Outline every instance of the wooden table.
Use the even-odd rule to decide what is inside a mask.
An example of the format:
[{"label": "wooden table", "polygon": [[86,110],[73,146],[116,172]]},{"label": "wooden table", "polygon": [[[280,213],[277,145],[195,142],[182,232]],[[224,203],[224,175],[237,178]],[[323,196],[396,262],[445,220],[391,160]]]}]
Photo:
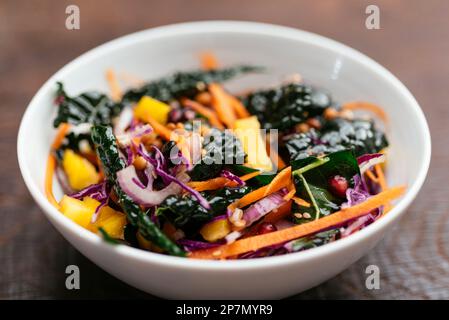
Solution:
[{"label": "wooden table", "polygon": [[[19,122],[28,102],[45,80],[58,69],[81,53],[106,41],[137,30],[183,21],[218,19],[253,20],[280,24],[312,31],[345,43],[367,54],[391,70],[412,91],[424,110],[430,125],[433,141],[433,158],[428,178],[420,194],[399,225],[376,249],[336,277],[317,287],[295,296],[294,299],[434,299],[449,298],[449,183],[448,159],[449,111],[449,60],[449,1],[374,1],[380,8],[381,30],[369,30],[365,28],[365,8],[372,1],[243,1],[239,0],[205,1],[127,1],[25,1],[1,0],[0,5],[0,153],[2,157],[0,195],[0,299],[102,298],[154,298],[115,279],[90,262],[69,245],[47,221],[31,198],[20,176],[16,156],[16,138]],[[71,3],[79,5],[81,12],[81,30],[69,32],[65,27],[65,7]],[[65,267],[70,264],[78,265],[81,270],[81,289],[77,291],[65,290]],[[370,264],[377,264],[381,272],[381,290],[370,290],[365,289],[365,267]]]}]

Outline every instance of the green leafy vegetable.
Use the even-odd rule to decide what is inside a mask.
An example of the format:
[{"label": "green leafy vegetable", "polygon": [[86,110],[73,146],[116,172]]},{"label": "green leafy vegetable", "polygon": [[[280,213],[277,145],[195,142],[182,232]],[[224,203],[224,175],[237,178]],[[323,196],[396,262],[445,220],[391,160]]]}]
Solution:
[{"label": "green leafy vegetable", "polygon": [[313,204],[310,208],[296,206],[292,207],[294,211],[301,211],[301,213],[309,213],[310,217],[304,216],[300,218],[294,217],[296,223],[303,223],[309,221],[311,217],[318,218],[339,210],[341,203],[345,200],[337,197],[329,192],[329,179],[337,175],[344,177],[348,181],[349,187],[354,185],[353,177],[360,174],[359,166],[352,150],[343,150],[328,155],[324,158],[309,157],[304,159],[297,160],[292,162],[293,175],[297,190],[301,190],[301,195],[305,200],[309,201]]},{"label": "green leafy vegetable", "polygon": [[170,254],[178,256],[185,256],[185,252],[169,239],[151,220],[148,215],[144,214],[141,209],[119,186],[116,182],[117,172],[125,167],[125,163],[120,157],[115,138],[110,127],[97,125],[92,128],[92,140],[96,147],[98,155],[102,163],[106,178],[109,184],[113,186],[119,202],[127,216],[129,222],[134,226],[138,228],[139,232],[142,236]]},{"label": "green leafy vegetable", "polygon": [[192,97],[198,93],[207,89],[207,84],[214,82],[223,82],[231,79],[241,74],[261,71],[262,68],[254,66],[243,65],[230,68],[204,71],[200,70],[187,72],[178,72],[174,74],[148,83],[140,88],[130,90],[124,94],[123,99],[124,102],[136,102],[143,96],[150,96],[158,100],[166,102],[183,97]]},{"label": "green leafy vegetable", "polygon": [[221,131],[217,129],[212,129],[210,134],[205,137],[203,148],[205,154],[201,159],[200,163],[196,164],[190,174],[193,181],[201,181],[217,177],[226,164],[243,164],[246,156],[243,150],[240,140],[230,133],[226,131]]},{"label": "green leafy vegetable", "polygon": [[200,226],[214,217],[220,215],[225,214],[227,206],[236,200],[242,197],[251,190],[246,186],[239,188],[225,188],[212,192],[203,192],[201,193],[208,201],[211,206],[210,210],[205,210],[191,194],[183,195],[174,195],[167,197],[164,201],[158,208],[156,214],[164,216],[176,226],[185,230],[191,230],[195,231]]},{"label": "green leafy vegetable", "polygon": [[308,85],[295,83],[290,83],[278,88],[254,92],[244,99],[244,103],[250,112],[252,114],[257,116],[263,127],[269,129],[273,128],[281,130],[285,130],[290,128],[297,124],[302,122],[311,117],[322,115],[326,108],[332,104],[330,96],[326,93],[316,89]]},{"label": "green leafy vegetable", "polygon": [[69,97],[65,91],[62,82],[57,82],[58,87],[57,92],[58,113],[53,124],[55,128],[59,126],[59,124],[67,122],[72,124],[89,123],[97,125],[110,125],[113,118],[119,115],[124,106],[120,103],[116,103],[109,99],[106,95],[96,92],[87,92],[75,97]]},{"label": "green leafy vegetable", "polygon": [[311,237],[307,237],[301,238],[290,243],[289,246],[291,251],[294,252],[305,250],[321,246],[332,241],[337,237],[339,233],[338,229],[330,230],[318,233]]},{"label": "green leafy vegetable", "polygon": [[[268,184],[273,180],[276,175],[277,174],[265,174],[263,173],[247,181],[248,184],[253,186],[255,187],[259,187],[264,186]],[[235,165],[226,166],[231,172],[239,176],[245,175],[254,172],[259,171],[259,170],[243,165],[239,165]]]},{"label": "green leafy vegetable", "polygon": [[376,128],[372,121],[359,119],[355,120],[348,120],[340,118],[326,122],[319,133],[313,129],[306,133],[295,134],[286,138],[286,147],[289,153],[291,160],[296,160],[303,159],[311,155],[317,155],[330,153],[350,148],[354,150],[356,156],[360,156],[369,153],[376,153],[389,145],[384,134]]}]

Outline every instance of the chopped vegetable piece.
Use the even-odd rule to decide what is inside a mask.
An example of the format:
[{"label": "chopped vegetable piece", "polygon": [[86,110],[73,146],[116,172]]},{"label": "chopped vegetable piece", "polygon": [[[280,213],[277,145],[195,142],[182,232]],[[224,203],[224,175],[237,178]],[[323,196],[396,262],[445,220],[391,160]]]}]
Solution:
[{"label": "chopped vegetable piece", "polygon": [[221,219],[217,219],[210,222],[205,225],[200,229],[200,233],[203,237],[206,240],[210,242],[214,242],[223,238],[228,234],[231,232],[231,226],[228,220],[225,215],[225,217]]},{"label": "chopped vegetable piece", "polygon": [[235,123],[236,117],[234,110],[228,98],[227,94],[222,87],[217,84],[213,83],[208,86],[210,92],[212,96],[212,105],[220,121],[224,123],[228,128],[233,128]]},{"label": "chopped vegetable piece", "polygon": [[239,119],[235,121],[234,131],[236,135],[240,140],[247,155],[247,165],[253,168],[265,171],[271,171],[273,167],[271,160],[267,154],[266,145],[261,135],[260,130],[260,124],[257,117],[253,116],[243,119]]},{"label": "chopped vegetable piece", "polygon": [[228,245],[223,245],[216,248],[195,251],[189,254],[189,258],[208,259],[223,259],[251,251],[292,240],[298,238],[313,234],[342,224],[343,223],[367,214],[372,210],[387,203],[401,196],[405,190],[405,187],[395,187],[382,192],[373,196],[364,202],[342,210],[333,214],[314,221],[271,233],[251,237],[240,240]]},{"label": "chopped vegetable piece", "polygon": [[136,106],[134,110],[135,116],[145,122],[146,117],[150,117],[155,120],[159,123],[163,125],[167,124],[168,115],[171,109],[171,107],[165,103],[162,102],[147,96],[143,96],[139,101]]},{"label": "chopped vegetable piece", "polygon": [[85,188],[90,185],[95,184],[99,182],[100,177],[94,165],[90,163],[87,159],[75,153],[71,149],[66,149],[63,156],[62,165],[64,170],[66,174],[71,188],[75,190],[80,190]]}]

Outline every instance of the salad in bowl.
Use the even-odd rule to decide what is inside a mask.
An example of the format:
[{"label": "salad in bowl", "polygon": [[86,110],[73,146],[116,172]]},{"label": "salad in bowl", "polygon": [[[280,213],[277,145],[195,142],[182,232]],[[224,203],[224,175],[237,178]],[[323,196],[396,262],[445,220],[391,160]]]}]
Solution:
[{"label": "salad in bowl", "polygon": [[[380,106],[364,101],[339,102],[334,100],[330,93],[309,83],[297,73],[278,85],[232,93],[222,85],[231,79],[268,72],[263,66],[241,65],[221,67],[212,53],[202,55],[202,69],[180,71],[149,82],[129,76],[120,78],[112,69],[105,72],[111,92],[86,92],[76,95],[66,91],[63,82],[56,83],[54,104],[57,111],[53,124],[57,131],[49,153],[45,178],[46,197],[63,215],[113,244],[120,243],[145,250],[192,259],[251,259],[292,253],[320,246],[350,236],[388,214],[393,200],[401,196],[405,190],[404,186],[389,187],[386,182],[388,139],[381,127],[389,120]],[[57,200],[53,193],[54,176],[66,194]]]}]

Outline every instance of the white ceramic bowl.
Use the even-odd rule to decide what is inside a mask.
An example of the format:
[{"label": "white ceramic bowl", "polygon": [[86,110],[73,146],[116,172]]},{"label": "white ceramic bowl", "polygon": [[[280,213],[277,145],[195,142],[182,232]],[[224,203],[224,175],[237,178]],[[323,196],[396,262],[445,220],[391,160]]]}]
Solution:
[{"label": "white ceramic bowl", "polygon": [[[279,298],[298,293],[333,277],[361,257],[377,244],[388,230],[396,223],[415,197],[423,183],[428,169],[431,151],[429,130],[423,113],[414,98],[401,82],[383,67],[361,53],[334,41],[311,33],[284,27],[257,23],[222,21],[179,24],[138,32],[104,44],[84,54],[65,66],[46,82],[31,101],[22,120],[18,138],[18,159],[24,180],[33,197],[51,222],[67,240],[88,258],[108,272],[131,285],[158,296],[170,298]],[[166,256],[123,246],[111,246],[62,215],[44,197],[44,175],[47,156],[54,133],[52,126],[54,111],[53,101],[56,81],[63,81],[69,93],[73,94],[90,89],[107,90],[103,72],[110,67],[146,78],[155,78],[177,70],[184,70],[198,67],[198,54],[205,50],[212,50],[223,64],[250,63],[268,67],[269,76],[251,76],[230,85],[231,89],[257,87],[275,83],[283,76],[297,72],[310,82],[330,90],[337,101],[366,100],[383,106],[390,119],[388,135],[391,143],[388,172],[388,180],[391,185],[406,184],[408,188],[406,193],[385,217],[352,236],[321,247],[298,253],[275,257],[241,261],[205,261]],[[55,194],[61,195],[59,188]]]}]

